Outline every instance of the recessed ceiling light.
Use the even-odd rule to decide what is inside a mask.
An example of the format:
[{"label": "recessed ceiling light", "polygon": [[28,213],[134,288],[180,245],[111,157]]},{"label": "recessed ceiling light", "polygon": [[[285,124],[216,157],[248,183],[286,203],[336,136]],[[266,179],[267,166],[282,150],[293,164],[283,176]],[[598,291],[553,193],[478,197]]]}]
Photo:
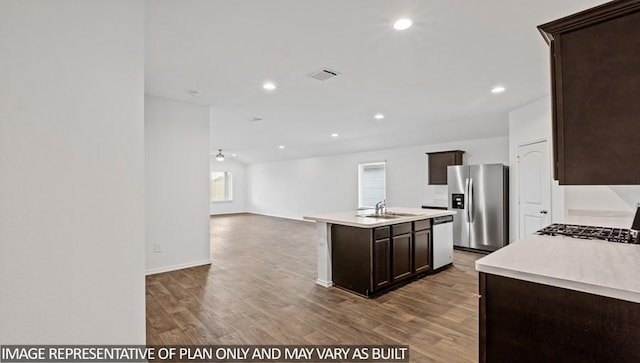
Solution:
[{"label": "recessed ceiling light", "polygon": [[374,118],[378,120],[384,119],[385,116],[383,114],[379,113],[377,114],[376,115],[375,113]]},{"label": "recessed ceiling light", "polygon": [[279,149],[283,149],[286,147],[284,145],[280,145],[279,148]]},{"label": "recessed ceiling light", "polygon": [[263,120],[263,118],[258,117],[254,117],[248,120],[251,122],[262,122]]},{"label": "recessed ceiling light", "polygon": [[506,89],[505,87],[501,86],[497,86],[495,87],[490,91],[495,94],[504,92]]},{"label": "recessed ceiling light", "polygon": [[275,90],[276,86],[274,83],[270,82],[267,82],[263,84],[263,88],[266,90]]},{"label": "recessed ceiling light", "polygon": [[239,154],[235,154],[235,153],[230,156],[235,157],[239,156],[237,155]]},{"label": "recessed ceiling light", "polygon": [[339,134],[337,133],[333,133],[332,132],[331,137],[335,138],[339,137]]},{"label": "recessed ceiling light", "polygon": [[188,90],[188,92],[190,95],[195,97],[200,96],[200,92],[195,90]]},{"label": "recessed ceiling light", "polygon": [[407,29],[412,26],[412,22],[410,19],[404,18],[396,21],[393,26],[395,30],[403,30]]}]

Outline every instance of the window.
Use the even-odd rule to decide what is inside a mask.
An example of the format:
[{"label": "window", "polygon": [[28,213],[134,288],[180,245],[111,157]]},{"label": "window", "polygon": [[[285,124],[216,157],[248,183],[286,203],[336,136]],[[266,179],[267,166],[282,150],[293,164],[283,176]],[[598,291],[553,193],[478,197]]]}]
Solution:
[{"label": "window", "polygon": [[359,208],[374,208],[377,202],[386,199],[385,172],[385,162],[380,162],[376,163],[359,164],[359,176],[358,180],[359,184]]},{"label": "window", "polygon": [[232,201],[232,176],[231,172],[227,171],[221,172],[215,171],[211,173],[211,200],[215,202],[220,201]]}]

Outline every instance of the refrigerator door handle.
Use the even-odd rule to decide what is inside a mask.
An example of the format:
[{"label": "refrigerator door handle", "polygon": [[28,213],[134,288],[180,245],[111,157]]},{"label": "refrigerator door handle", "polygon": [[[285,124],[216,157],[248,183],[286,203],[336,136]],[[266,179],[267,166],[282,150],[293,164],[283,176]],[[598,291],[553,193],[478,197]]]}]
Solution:
[{"label": "refrigerator door handle", "polygon": [[468,213],[469,217],[468,218],[469,222],[473,223],[474,222],[473,203],[474,198],[473,191],[473,178],[469,178],[468,181]]},{"label": "refrigerator door handle", "polygon": [[465,218],[466,216],[466,222],[470,222],[470,216],[469,212],[470,208],[469,199],[470,184],[470,180],[471,179],[467,178],[465,180],[465,197],[467,198],[466,205],[467,203],[466,209],[466,213]]}]

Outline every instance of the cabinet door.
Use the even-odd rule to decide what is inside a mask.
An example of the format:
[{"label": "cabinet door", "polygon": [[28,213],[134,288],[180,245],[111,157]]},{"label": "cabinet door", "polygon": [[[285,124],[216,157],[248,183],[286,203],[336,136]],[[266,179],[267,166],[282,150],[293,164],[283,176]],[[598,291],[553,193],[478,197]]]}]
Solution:
[{"label": "cabinet door", "polygon": [[479,334],[480,362],[640,362],[640,351],[637,344],[640,339],[640,330],[637,323],[640,319],[640,309],[638,303],[500,276],[490,274],[480,273]]},{"label": "cabinet door", "polygon": [[338,286],[362,295],[368,296],[371,290],[371,279],[372,233],[370,229],[333,224],[331,228],[331,260],[332,276],[334,285]]},{"label": "cabinet door", "polygon": [[396,236],[392,238],[392,262],[393,280],[398,280],[409,277],[412,275],[413,268],[412,267],[413,256],[412,234],[408,234]]},{"label": "cabinet door", "polygon": [[428,176],[430,185],[447,185],[447,167],[451,165],[462,165],[462,157],[463,151],[456,150],[454,151],[428,153],[429,172]]},{"label": "cabinet door", "polygon": [[553,116],[554,175],[561,185],[640,185],[640,168],[636,168],[640,155],[638,144],[640,104],[638,96],[638,88],[640,84],[640,58],[637,53],[640,48],[640,3],[636,1],[613,1],[606,4],[539,26],[551,47],[552,96]]},{"label": "cabinet door", "polygon": [[391,259],[390,252],[390,241],[389,237],[384,239],[376,240],[373,243],[373,283],[372,290],[377,290],[386,286],[390,283],[390,265]]},{"label": "cabinet door", "polygon": [[426,272],[431,269],[431,230],[424,230],[422,231],[415,232],[414,237],[414,265],[415,273],[418,274]]}]

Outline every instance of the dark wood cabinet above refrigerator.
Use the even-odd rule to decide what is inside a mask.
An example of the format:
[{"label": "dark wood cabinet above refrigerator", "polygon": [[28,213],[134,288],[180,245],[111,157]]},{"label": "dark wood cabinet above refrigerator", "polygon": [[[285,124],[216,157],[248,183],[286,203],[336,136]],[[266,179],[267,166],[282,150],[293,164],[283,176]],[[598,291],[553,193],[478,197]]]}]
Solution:
[{"label": "dark wood cabinet above refrigerator", "polygon": [[537,27],[551,47],[551,78],[554,166],[554,175],[561,185],[640,185],[640,0],[614,1]]},{"label": "dark wood cabinet above refrigerator", "polygon": [[428,185],[447,185],[447,167],[451,165],[463,165],[463,155],[464,151],[458,150],[450,150],[452,151],[433,152],[427,153],[428,157]]}]

